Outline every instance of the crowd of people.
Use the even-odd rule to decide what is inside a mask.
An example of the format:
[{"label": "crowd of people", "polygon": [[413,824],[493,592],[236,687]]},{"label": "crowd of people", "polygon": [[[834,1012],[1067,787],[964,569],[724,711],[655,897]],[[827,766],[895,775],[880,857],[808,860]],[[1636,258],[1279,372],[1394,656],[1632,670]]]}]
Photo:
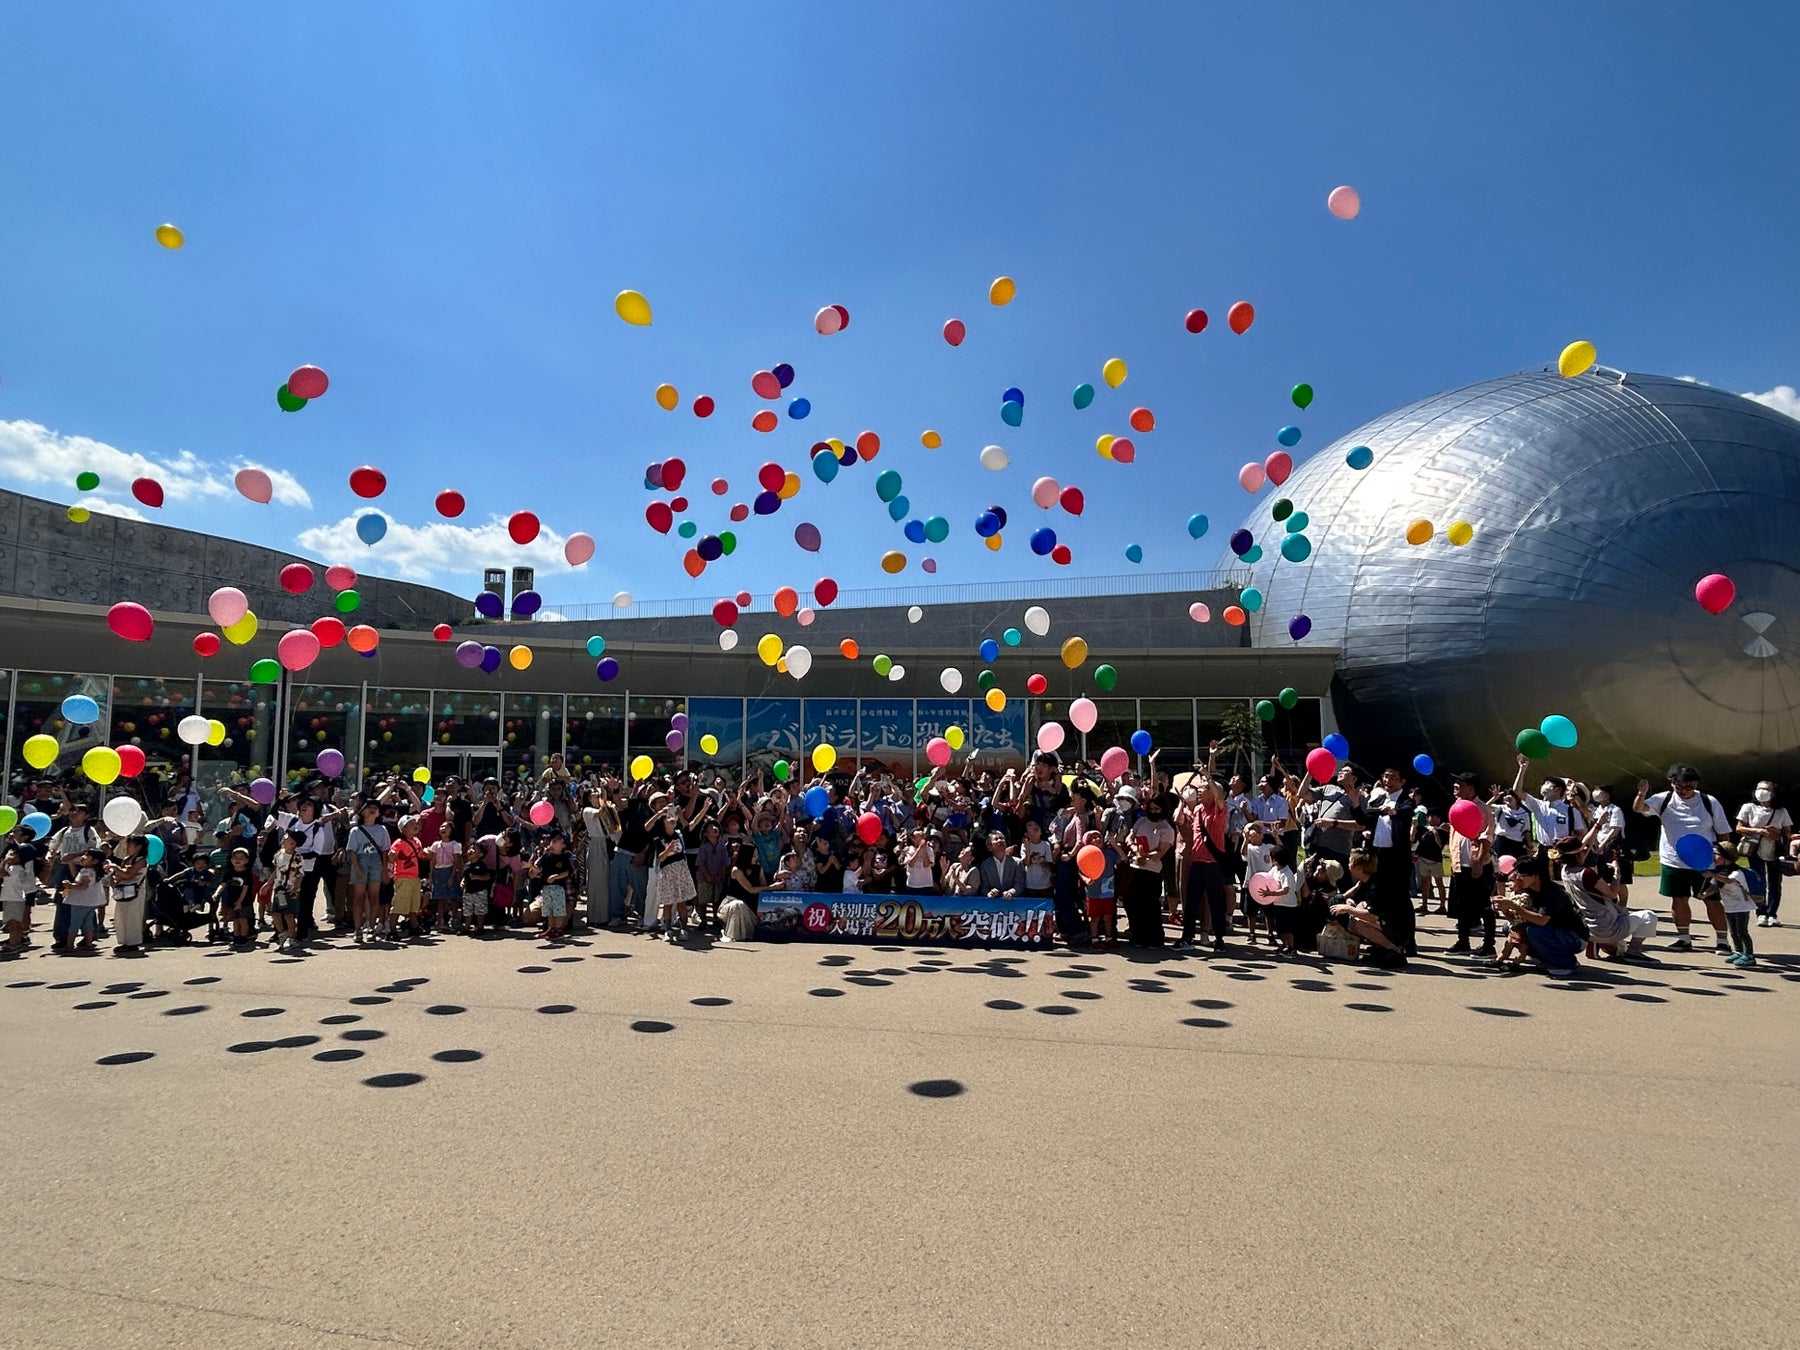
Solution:
[{"label": "crowd of people", "polygon": [[535,777],[511,783],[446,781],[426,789],[397,774],[368,780],[358,792],[315,772],[265,805],[240,787],[221,787],[216,803],[183,785],[141,831],[118,838],[96,822],[93,804],[50,783],[27,784],[21,808],[55,818],[47,835],[19,824],[0,851],[6,956],[31,946],[35,905],[52,909],[51,950],[90,953],[107,937],[115,954],[199,940],[305,954],[324,925],[359,945],[522,927],[557,942],[576,916],[589,927],[644,932],[668,941],[748,938],[762,893],[902,894],[1041,901],[1054,910],[1059,941],[1099,949],[1125,943],[1225,951],[1228,940],[1398,967],[1419,954],[1416,917],[1440,912],[1455,924],[1449,953],[1567,976],[1583,955],[1633,959],[1657,933],[1659,913],[1630,905],[1650,829],[1677,950],[1691,950],[1694,902],[1714,931],[1715,949],[1736,965],[1755,964],[1752,922],[1773,927],[1800,846],[1769,782],[1731,818],[1689,765],[1672,766],[1665,791],[1638,782],[1629,811],[1654,823],[1634,832],[1611,789],[1545,776],[1530,790],[1525,756],[1511,787],[1457,774],[1447,810],[1437,809],[1437,788],[1390,766],[1371,780],[1347,763],[1325,784],[1287,771],[1274,757],[1257,780],[1220,772],[1215,744],[1206,761],[1174,774],[1158,766],[1108,780],[1095,765],[1040,752],[1023,768],[998,771],[971,759],[918,780],[874,766],[805,783],[684,770],[632,783],[604,770],[576,777],[555,754]]}]

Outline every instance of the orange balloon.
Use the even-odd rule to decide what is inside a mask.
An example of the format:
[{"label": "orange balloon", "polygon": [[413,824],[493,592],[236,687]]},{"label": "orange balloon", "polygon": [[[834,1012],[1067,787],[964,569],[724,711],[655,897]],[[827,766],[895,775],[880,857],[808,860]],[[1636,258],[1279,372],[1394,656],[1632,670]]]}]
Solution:
[{"label": "orange balloon", "polygon": [[689,576],[696,578],[705,570],[706,562],[695,549],[688,549],[683,561],[684,568]]},{"label": "orange balloon", "polygon": [[367,625],[358,625],[349,629],[346,638],[347,644],[358,653],[373,651],[379,645],[379,634],[374,628]]},{"label": "orange balloon", "polygon": [[788,664],[785,656],[778,658],[776,668],[778,672],[784,674],[788,673]]},{"label": "orange balloon", "polygon": [[847,660],[856,660],[860,652],[859,644],[853,639],[845,638],[839,645],[840,652]]},{"label": "orange balloon", "polygon": [[864,460],[871,460],[877,456],[880,448],[880,437],[871,430],[865,430],[858,435],[855,444],[855,448],[860,458]]},{"label": "orange balloon", "polygon": [[1153,413],[1147,408],[1140,407],[1133,410],[1129,416],[1129,422],[1133,429],[1141,433],[1146,433],[1154,430],[1155,422]]},{"label": "orange balloon", "polygon": [[1226,607],[1223,612],[1222,617],[1227,625],[1234,626],[1242,626],[1246,621],[1246,612],[1239,606],[1234,605]]},{"label": "orange balloon", "polygon": [[752,419],[752,426],[754,430],[765,433],[774,431],[778,423],[777,415],[772,411],[766,409],[757,412]]},{"label": "orange balloon", "polygon": [[796,472],[788,471],[785,476],[782,486],[777,490],[778,499],[785,500],[790,499],[798,493],[801,487],[801,480]]},{"label": "orange balloon", "polygon": [[798,606],[798,595],[794,588],[783,586],[774,593],[773,602],[776,613],[783,617],[791,617],[795,612]]},{"label": "orange balloon", "polygon": [[1002,537],[999,533],[986,537],[985,543],[987,548],[991,551],[999,551],[1002,546]]}]

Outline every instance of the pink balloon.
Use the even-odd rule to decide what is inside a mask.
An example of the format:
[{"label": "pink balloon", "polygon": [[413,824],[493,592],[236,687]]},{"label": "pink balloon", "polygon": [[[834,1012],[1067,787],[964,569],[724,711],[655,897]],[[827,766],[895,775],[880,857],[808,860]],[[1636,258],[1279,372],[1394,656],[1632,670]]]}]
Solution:
[{"label": "pink balloon", "polygon": [[926,748],[928,761],[935,766],[943,766],[948,764],[952,757],[952,748],[946,739],[942,737],[933,737],[928,743]]},{"label": "pink balloon", "polygon": [[1516,859],[1509,855],[1503,855],[1497,860],[1496,867],[1501,876],[1510,876],[1516,868]]},{"label": "pink balloon", "polygon": [[325,577],[328,587],[334,591],[341,591],[351,588],[356,584],[357,576],[355,569],[344,565],[335,565],[326,570]]},{"label": "pink balloon", "polygon": [[1061,723],[1048,720],[1039,727],[1037,735],[1037,746],[1041,752],[1053,752],[1059,749],[1065,740],[1065,730]]},{"label": "pink balloon", "polygon": [[1052,478],[1046,476],[1038,478],[1033,484],[1031,494],[1034,504],[1043,509],[1049,509],[1057,505],[1060,497],[1060,485]]},{"label": "pink balloon", "polygon": [[1319,747],[1309,752],[1305,760],[1305,766],[1310,776],[1319,783],[1330,782],[1338,767],[1336,758],[1329,750]]},{"label": "pink balloon", "polygon": [[833,335],[843,328],[843,320],[836,306],[826,306],[817,311],[814,322],[816,332],[822,335]]},{"label": "pink balloon", "polygon": [[1128,438],[1120,437],[1114,440],[1109,447],[1109,453],[1115,462],[1128,464],[1135,461],[1135,446]]},{"label": "pink balloon", "polygon": [[810,607],[801,607],[795,616],[799,626],[810,626],[814,623],[816,616],[815,610]]},{"label": "pink balloon", "polygon": [[1720,614],[1732,604],[1736,597],[1735,584],[1723,574],[1710,574],[1699,581],[1695,588],[1696,599],[1707,612],[1714,615]]},{"label": "pink balloon", "polygon": [[1068,711],[1069,722],[1080,732],[1084,734],[1092,731],[1097,722],[1098,710],[1092,700],[1084,697],[1074,700],[1070,705]]},{"label": "pink balloon", "polygon": [[1347,185],[1342,185],[1333,189],[1328,195],[1327,203],[1328,209],[1334,217],[1344,220],[1354,219],[1360,213],[1360,196],[1356,189]]},{"label": "pink balloon", "polygon": [[212,593],[208,601],[208,613],[215,623],[227,629],[241,620],[248,611],[248,599],[242,591],[234,587],[222,587]]},{"label": "pink balloon", "polygon": [[1269,455],[1264,462],[1264,469],[1268,482],[1278,487],[1284,484],[1292,473],[1293,467],[1293,457],[1285,450],[1278,450]]},{"label": "pink balloon", "polygon": [[264,470],[253,468],[245,468],[238,471],[234,478],[234,484],[242,496],[255,503],[266,504],[271,500],[273,488],[271,479]]},{"label": "pink balloon", "polygon": [[565,559],[572,566],[579,566],[590,560],[594,555],[596,546],[593,537],[583,532],[577,532],[566,538],[564,549]]},{"label": "pink balloon", "polygon": [[1191,619],[1198,623],[1204,623],[1210,620],[1211,616],[1209,607],[1203,602],[1196,602],[1190,606],[1188,613]]},{"label": "pink balloon", "polygon": [[1257,873],[1248,878],[1247,885],[1252,899],[1257,902],[1266,904],[1283,889],[1281,882],[1269,873]]},{"label": "pink balloon", "polygon": [[540,800],[533,803],[529,810],[528,815],[533,824],[541,827],[549,824],[555,817],[555,808],[549,801]]},{"label": "pink balloon", "polygon": [[310,629],[302,628],[284,633],[277,644],[277,657],[284,669],[297,672],[305,669],[317,659],[320,651],[320,640]]},{"label": "pink balloon", "polygon": [[1247,492],[1255,493],[1263,487],[1267,477],[1266,471],[1262,465],[1250,461],[1240,468],[1238,479],[1241,487]]},{"label": "pink balloon", "polygon": [[110,608],[108,614],[108,624],[111,631],[124,640],[137,642],[148,641],[154,633],[154,620],[146,608],[134,602],[119,602]]},{"label": "pink balloon", "polygon": [[1467,838],[1479,838],[1485,830],[1485,817],[1481,806],[1473,800],[1458,800],[1452,803],[1449,812],[1449,820],[1456,832]]},{"label": "pink balloon", "polygon": [[1100,761],[1101,772],[1107,780],[1116,780],[1130,768],[1130,755],[1124,748],[1115,746],[1107,749],[1102,755]]},{"label": "pink balloon", "polygon": [[922,570],[929,574],[935,574],[937,570],[937,564],[935,558],[927,557],[922,560],[921,565]]}]

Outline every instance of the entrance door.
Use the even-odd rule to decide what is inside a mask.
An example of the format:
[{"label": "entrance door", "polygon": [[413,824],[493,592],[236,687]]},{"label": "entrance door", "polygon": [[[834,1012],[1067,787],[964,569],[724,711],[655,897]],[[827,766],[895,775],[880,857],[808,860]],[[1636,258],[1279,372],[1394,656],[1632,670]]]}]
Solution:
[{"label": "entrance door", "polygon": [[485,778],[499,779],[501,763],[498,751],[480,749],[433,748],[430,758],[433,784],[440,784],[452,776],[461,778],[464,782],[479,785]]}]

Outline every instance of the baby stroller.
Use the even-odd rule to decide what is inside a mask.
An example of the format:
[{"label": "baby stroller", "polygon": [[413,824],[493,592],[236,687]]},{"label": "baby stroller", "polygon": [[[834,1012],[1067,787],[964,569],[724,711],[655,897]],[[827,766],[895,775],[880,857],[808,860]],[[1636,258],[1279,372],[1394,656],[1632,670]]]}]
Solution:
[{"label": "baby stroller", "polygon": [[210,876],[202,877],[190,870],[185,869],[168,878],[156,878],[151,896],[150,917],[156,926],[156,941],[180,945],[192,942],[192,931],[203,924],[210,925],[212,915],[211,898],[213,880]]}]

